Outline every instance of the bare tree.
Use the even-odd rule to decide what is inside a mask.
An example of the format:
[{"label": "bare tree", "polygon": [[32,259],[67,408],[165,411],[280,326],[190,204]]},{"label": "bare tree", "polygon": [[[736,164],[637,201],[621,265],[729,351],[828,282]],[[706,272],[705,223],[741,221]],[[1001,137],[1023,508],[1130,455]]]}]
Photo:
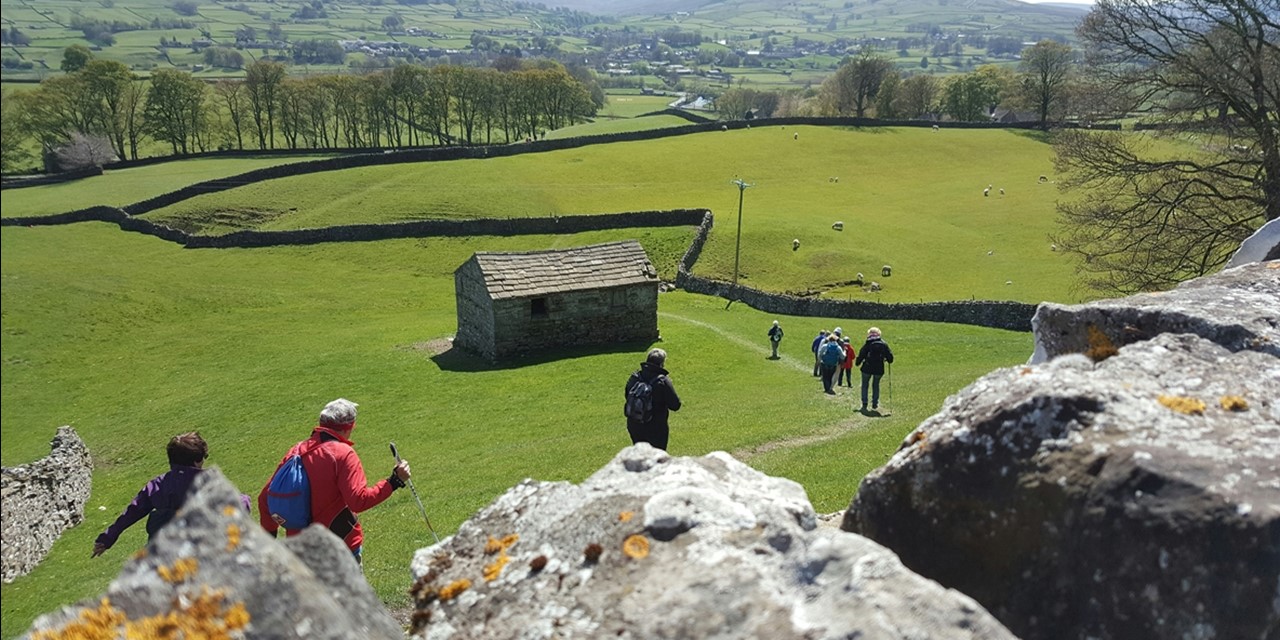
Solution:
[{"label": "bare tree", "polygon": [[1158,120],[1179,143],[1160,147],[1159,153],[1144,147],[1140,137],[1077,131],[1060,134],[1055,141],[1056,165],[1064,175],[1065,197],[1058,207],[1064,224],[1056,242],[1080,257],[1079,268],[1094,286],[1117,292],[1166,288],[1182,280],[1219,269],[1239,242],[1264,222],[1280,217],[1280,23],[1280,0],[1100,0],[1078,30],[1086,48],[1089,81],[1125,111]]},{"label": "bare tree", "polygon": [[1060,112],[1068,94],[1068,84],[1073,66],[1073,52],[1068,45],[1048,40],[1044,40],[1023,51],[1019,69],[1022,74],[1022,85],[1027,101],[1036,108],[1040,123],[1044,124],[1049,121],[1051,111]]},{"label": "bare tree", "polygon": [[111,142],[103,137],[74,132],[67,142],[52,150],[58,171],[71,171],[102,165],[118,159]]}]

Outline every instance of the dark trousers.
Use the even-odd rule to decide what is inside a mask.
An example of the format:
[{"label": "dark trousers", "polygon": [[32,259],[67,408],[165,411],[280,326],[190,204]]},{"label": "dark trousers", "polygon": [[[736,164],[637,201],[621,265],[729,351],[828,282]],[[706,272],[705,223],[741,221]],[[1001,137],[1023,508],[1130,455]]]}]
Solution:
[{"label": "dark trousers", "polygon": [[850,388],[852,388],[852,368],[842,368],[839,371],[836,386],[840,386],[844,384]]},{"label": "dark trousers", "polygon": [[833,382],[837,369],[835,365],[831,365],[821,364],[821,375],[824,391],[829,394],[834,394],[833,387]]},{"label": "dark trousers", "polygon": [[669,428],[667,424],[660,424],[653,422],[646,424],[634,424],[629,422],[627,428],[633,443],[646,442],[654,447],[665,451],[667,449],[669,433]]},{"label": "dark trousers", "polygon": [[870,382],[872,389],[872,408],[877,408],[880,394],[880,381],[883,374],[872,374],[864,372],[861,375],[861,400],[863,408],[867,406],[868,386]]}]

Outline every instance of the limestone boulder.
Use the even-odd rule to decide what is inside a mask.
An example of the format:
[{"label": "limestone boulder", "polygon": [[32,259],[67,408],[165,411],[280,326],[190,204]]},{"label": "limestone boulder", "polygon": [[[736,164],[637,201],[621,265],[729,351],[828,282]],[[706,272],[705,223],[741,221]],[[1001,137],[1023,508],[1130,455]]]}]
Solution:
[{"label": "limestone boulder", "polygon": [[487,638],[683,638],[716,639],[768,638],[772,640],[836,638],[1010,638],[1008,631],[970,598],[907,571],[893,553],[863,537],[816,526],[816,516],[801,486],[788,480],[763,475],[720,451],[701,458],[675,458],[644,443],[622,450],[612,461],[579,485],[528,480],[512,488],[463,524],[456,535],[418,552],[413,562],[416,635],[433,640]]},{"label": "limestone boulder", "polygon": [[1002,369],[987,375],[948,399],[940,412],[912,431],[889,463],[865,477],[841,526],[844,530],[863,534],[895,550],[909,568],[974,597],[1021,638],[1171,639],[1175,638],[1275,640],[1280,632],[1280,359],[1256,350],[1228,348],[1197,336],[1168,334],[1121,348],[1116,355],[1096,363],[1081,355],[1059,357],[1046,364]]},{"label": "limestone boulder", "polygon": [[1248,264],[1183,283],[1171,291],[1137,295],[1076,305],[1040,304],[1031,322],[1036,339],[1032,363],[1039,363],[1064,354],[1087,353],[1097,358],[1108,355],[1121,346],[1152,338],[1163,333],[1183,333],[1197,335],[1234,351],[1253,350],[1280,357],[1280,260]]},{"label": "limestone boulder", "polygon": [[29,464],[3,468],[0,472],[0,496],[3,506],[2,533],[0,545],[0,575],[5,583],[27,574],[41,562],[64,531],[83,521],[83,510],[91,492],[92,478],[92,462],[88,449],[73,428],[65,426],[58,428],[52,441],[50,455]]},{"label": "limestone boulder", "polygon": [[1274,260],[1280,260],[1280,219],[1274,219],[1265,224],[1244,241],[1228,263],[1227,268],[1235,267],[1255,262]]},{"label": "limestone boulder", "polygon": [[61,637],[101,637],[76,633],[114,631],[120,637],[162,637],[161,630],[181,629],[181,637],[245,637],[259,639],[402,639],[403,631],[377,601],[351,555],[339,539],[316,525],[286,546],[267,535],[242,507],[239,493],[216,468],[200,474],[184,507],[125,567],[102,596],[36,619],[28,638],[43,632],[62,633]]}]

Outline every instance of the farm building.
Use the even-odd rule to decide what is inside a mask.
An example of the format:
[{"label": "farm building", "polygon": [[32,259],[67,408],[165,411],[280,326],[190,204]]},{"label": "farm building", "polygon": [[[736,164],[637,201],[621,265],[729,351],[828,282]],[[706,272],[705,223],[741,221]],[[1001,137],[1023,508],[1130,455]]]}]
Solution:
[{"label": "farm building", "polygon": [[517,253],[477,252],[454,272],[458,326],[454,346],[495,360],[557,347],[656,339],[658,278],[654,268],[638,241],[623,241],[568,249]]}]

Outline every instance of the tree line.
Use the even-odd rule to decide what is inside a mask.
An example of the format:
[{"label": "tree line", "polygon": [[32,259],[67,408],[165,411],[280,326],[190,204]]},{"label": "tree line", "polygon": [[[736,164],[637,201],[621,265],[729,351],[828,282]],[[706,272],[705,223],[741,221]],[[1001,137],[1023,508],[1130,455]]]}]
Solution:
[{"label": "tree line", "polygon": [[538,137],[548,130],[567,126],[594,115],[599,107],[586,85],[558,63],[547,61],[522,64],[505,70],[448,65],[426,66],[407,64],[363,75],[337,74],[290,78],[283,63],[262,60],[247,66],[244,79],[204,82],[181,70],[160,69],[144,80],[118,61],[80,58],[64,67],[67,74],[46,79],[37,89],[4,96],[3,167],[8,171],[27,161],[23,141],[34,140],[41,149],[51,150],[91,138],[103,139],[119,159],[138,159],[142,145],[150,140],[166,144],[174,155],[221,149],[296,149],[505,143]]}]

